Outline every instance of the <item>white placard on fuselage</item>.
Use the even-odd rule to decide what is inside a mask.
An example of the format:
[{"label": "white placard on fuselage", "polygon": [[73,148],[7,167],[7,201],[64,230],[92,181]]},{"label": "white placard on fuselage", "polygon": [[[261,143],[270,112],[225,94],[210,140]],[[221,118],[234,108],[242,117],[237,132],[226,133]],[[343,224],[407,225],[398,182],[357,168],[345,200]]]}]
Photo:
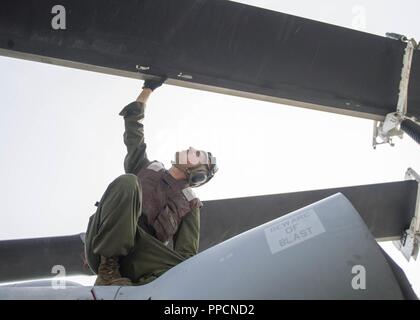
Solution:
[{"label": "white placard on fuselage", "polygon": [[313,209],[309,209],[297,214],[295,214],[291,217],[287,217],[265,229],[265,234],[271,253],[273,254],[290,247],[310,239],[325,232],[325,229],[316,213]]}]

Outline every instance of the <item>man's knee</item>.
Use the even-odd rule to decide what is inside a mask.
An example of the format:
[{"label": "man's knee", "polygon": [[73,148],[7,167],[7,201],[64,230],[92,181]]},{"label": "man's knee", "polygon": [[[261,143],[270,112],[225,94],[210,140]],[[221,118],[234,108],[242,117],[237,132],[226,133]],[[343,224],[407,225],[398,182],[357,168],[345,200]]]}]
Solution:
[{"label": "man's knee", "polygon": [[137,176],[133,174],[123,174],[116,178],[111,184],[115,186],[122,190],[127,190],[127,191],[131,190],[138,189],[140,188]]}]

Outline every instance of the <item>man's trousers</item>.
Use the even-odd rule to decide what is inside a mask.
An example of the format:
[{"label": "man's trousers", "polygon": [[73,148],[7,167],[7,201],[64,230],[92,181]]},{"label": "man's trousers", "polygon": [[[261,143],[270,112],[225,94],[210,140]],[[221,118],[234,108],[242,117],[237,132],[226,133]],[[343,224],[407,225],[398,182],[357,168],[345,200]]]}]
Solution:
[{"label": "man's trousers", "polygon": [[142,198],[141,183],[134,174],[124,174],[115,179],[107,188],[94,215],[90,217],[86,235],[85,248],[88,265],[97,274],[101,255],[108,257],[120,256],[120,271],[123,277],[127,277],[137,284],[145,284],[155,279],[171,268],[190,257],[198,253],[200,223],[200,209],[194,209],[184,217],[174,237],[173,250],[145,231],[138,224],[142,206]]}]

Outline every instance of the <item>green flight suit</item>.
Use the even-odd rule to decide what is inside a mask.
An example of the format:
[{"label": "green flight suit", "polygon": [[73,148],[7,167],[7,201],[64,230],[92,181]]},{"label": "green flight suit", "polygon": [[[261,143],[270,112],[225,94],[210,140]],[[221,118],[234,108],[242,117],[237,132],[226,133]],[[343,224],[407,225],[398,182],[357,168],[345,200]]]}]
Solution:
[{"label": "green flight suit", "polygon": [[92,270],[97,272],[101,255],[108,257],[115,256],[120,256],[120,271],[123,277],[128,277],[136,284],[145,284],[155,279],[174,266],[198,253],[200,226],[200,212],[198,208],[191,210],[183,219],[169,246],[165,244],[145,231],[140,227],[138,222],[141,214],[142,202],[142,195],[141,184],[135,174],[142,168],[149,163],[146,153],[146,145],[144,141],[144,131],[141,121],[144,117],[144,107],[142,103],[135,102],[126,106],[120,113],[124,118],[125,125],[124,142],[127,147],[127,153],[124,164],[126,174],[119,176],[108,186],[99,203],[95,214],[90,217],[85,240],[85,250],[88,263]]}]

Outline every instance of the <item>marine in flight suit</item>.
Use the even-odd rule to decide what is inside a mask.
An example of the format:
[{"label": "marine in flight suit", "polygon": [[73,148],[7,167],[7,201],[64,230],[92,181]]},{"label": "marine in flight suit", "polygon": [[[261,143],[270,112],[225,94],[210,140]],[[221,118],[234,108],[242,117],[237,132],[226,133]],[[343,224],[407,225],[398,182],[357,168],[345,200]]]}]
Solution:
[{"label": "marine in flight suit", "polygon": [[[136,101],[126,106],[119,114],[124,117],[125,128],[124,141],[127,148],[127,154],[124,162],[125,174],[118,177],[109,185],[97,206],[97,210],[90,218],[86,233],[85,252],[89,266],[98,275],[95,285],[139,285],[148,283],[183,261],[198,253],[200,229],[200,208],[202,204],[190,188],[199,186],[209,181],[217,170],[214,157],[209,153],[191,148],[176,154],[176,160],[170,169],[166,170],[160,162],[148,161],[144,139],[143,121],[146,102],[151,92],[161,85],[166,80],[163,78],[157,81],[145,81],[142,92]],[[179,161],[183,156],[186,161]]]}]

